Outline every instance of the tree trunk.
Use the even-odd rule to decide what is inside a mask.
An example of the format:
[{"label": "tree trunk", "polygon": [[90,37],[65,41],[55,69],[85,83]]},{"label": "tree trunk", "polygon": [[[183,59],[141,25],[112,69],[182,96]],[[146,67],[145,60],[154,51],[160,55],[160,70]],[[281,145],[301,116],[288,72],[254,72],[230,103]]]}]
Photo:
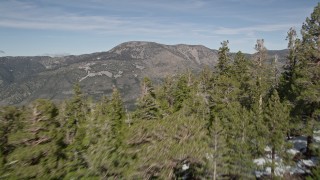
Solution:
[{"label": "tree trunk", "polygon": [[[217,161],[215,156],[214,163],[214,169],[213,180],[216,180],[216,176],[217,172],[216,174],[217,168]],[[216,155],[217,151],[217,134],[215,134],[214,139],[214,152]]]},{"label": "tree trunk", "polygon": [[290,137],[290,132],[287,132],[287,140],[288,140],[292,139]]},{"label": "tree trunk", "polygon": [[307,143],[306,152],[306,156],[309,160],[311,158],[312,154],[311,146],[313,142],[313,137],[314,136],[311,135],[307,136]]},{"label": "tree trunk", "polygon": [[213,167],[214,165],[213,169],[214,168],[213,180],[216,180],[217,178],[217,167],[218,155],[218,151],[217,153],[218,149],[218,138],[219,134],[217,128],[217,117],[215,117],[214,120],[214,133],[213,131],[214,135],[214,162]]},{"label": "tree trunk", "polygon": [[275,149],[276,148],[272,147],[272,153],[271,151],[272,155],[272,159],[271,172],[271,179],[274,179],[275,163]]}]

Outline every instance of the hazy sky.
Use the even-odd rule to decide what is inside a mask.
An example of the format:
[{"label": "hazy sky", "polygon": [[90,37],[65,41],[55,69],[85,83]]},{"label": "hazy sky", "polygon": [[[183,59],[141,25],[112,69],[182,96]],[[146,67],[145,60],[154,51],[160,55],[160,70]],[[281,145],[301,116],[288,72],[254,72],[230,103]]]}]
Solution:
[{"label": "hazy sky", "polygon": [[261,38],[265,39],[265,44],[268,49],[284,49],[288,45],[285,40],[288,29],[295,26],[298,31],[307,16],[308,17],[317,4],[318,0],[0,0],[0,56],[34,55],[77,54],[89,53],[108,50],[122,42],[131,41],[151,41],[166,44],[201,44],[213,49],[218,49],[222,40],[230,40],[229,48],[234,52],[240,50],[244,52],[252,53],[256,39]]}]

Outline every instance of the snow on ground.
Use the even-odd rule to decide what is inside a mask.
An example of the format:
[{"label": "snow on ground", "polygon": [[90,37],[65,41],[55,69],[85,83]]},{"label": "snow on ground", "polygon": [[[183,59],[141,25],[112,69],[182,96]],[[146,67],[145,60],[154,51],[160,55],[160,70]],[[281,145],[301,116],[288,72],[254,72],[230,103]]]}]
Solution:
[{"label": "snow on ground", "polygon": [[271,148],[268,146],[267,146],[263,149],[267,152],[271,152]]},{"label": "snow on ground", "polygon": [[[284,173],[288,172],[292,175],[293,174],[301,174],[310,173],[310,167],[316,166],[319,161],[320,160],[316,157],[312,157],[311,159],[301,159],[291,166],[287,165],[283,162],[282,158],[277,155],[275,157],[275,175],[278,176],[282,177]],[[255,173],[256,177],[267,176],[271,175],[271,163],[272,161],[270,152],[271,148],[268,146],[264,149],[266,153],[265,157],[261,157],[253,160],[254,163],[258,166],[260,170],[255,171]],[[287,150],[288,153],[292,155],[292,157],[293,157],[299,153],[304,153],[306,150],[307,142],[307,138],[303,136],[299,136],[297,137],[293,137],[288,141],[293,144],[293,148]],[[320,143],[320,130],[318,131],[314,131],[315,135],[314,134],[314,139],[316,143]]]},{"label": "snow on ground", "polygon": [[[255,173],[256,177],[260,177],[266,175],[271,175],[271,167],[268,166],[270,166],[272,162],[271,155],[269,155],[269,154],[264,157],[258,158],[253,161],[258,167],[259,165],[261,170],[259,170],[255,171]],[[278,156],[276,154],[275,159],[275,167],[276,165],[275,171],[275,175],[277,176],[281,176],[287,171],[290,169],[290,166],[285,166],[282,159]]]},{"label": "snow on ground", "polygon": [[79,81],[80,82],[85,79],[89,77],[101,76],[104,75],[110,77],[108,78],[112,78],[112,73],[107,71],[93,72],[88,71],[86,76],[82,77]]},{"label": "snow on ground", "polygon": [[264,158],[257,158],[259,159],[254,159],[253,161],[256,165],[261,166],[265,164],[266,163],[266,159]]},{"label": "snow on ground", "polygon": [[316,143],[320,143],[320,130],[316,130],[318,131],[314,131],[314,139]]},{"label": "snow on ground", "polygon": [[295,155],[300,152],[300,151],[294,148],[290,148],[292,149],[288,149],[287,152],[290,154]]},{"label": "snow on ground", "polygon": [[301,160],[301,163],[305,166],[311,167],[316,166],[318,160],[314,157],[310,158],[312,159],[304,160],[306,159]]},{"label": "snow on ground", "polygon": [[306,148],[307,144],[307,138],[303,136],[297,136],[299,137],[294,137],[290,140],[288,141],[292,143],[294,147],[293,149],[298,150],[296,151],[304,152]]}]

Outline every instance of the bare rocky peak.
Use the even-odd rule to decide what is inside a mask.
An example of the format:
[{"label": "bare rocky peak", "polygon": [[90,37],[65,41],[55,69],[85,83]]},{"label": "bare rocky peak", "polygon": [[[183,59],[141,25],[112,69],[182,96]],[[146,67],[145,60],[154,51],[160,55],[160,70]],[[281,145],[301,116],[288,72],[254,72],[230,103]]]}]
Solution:
[{"label": "bare rocky peak", "polygon": [[[131,59],[149,60],[159,56],[167,57],[168,56],[176,56],[182,58],[186,60],[194,61],[199,64],[216,63],[214,62],[217,58],[217,54],[216,51],[210,49],[204,46],[200,45],[187,45],[183,44],[173,45],[167,45],[159,44],[154,42],[134,41],[126,42],[119,45],[115,47],[109,51],[115,58],[124,59],[128,60]],[[214,60],[214,61],[208,62],[209,59]]]}]

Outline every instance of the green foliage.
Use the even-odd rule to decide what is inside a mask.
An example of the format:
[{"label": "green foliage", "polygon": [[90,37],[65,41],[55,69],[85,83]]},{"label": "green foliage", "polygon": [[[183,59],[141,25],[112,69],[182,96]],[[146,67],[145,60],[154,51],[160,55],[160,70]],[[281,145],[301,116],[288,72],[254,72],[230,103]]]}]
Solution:
[{"label": "green foliage", "polygon": [[308,17],[302,27],[301,33],[302,35],[302,40],[301,45],[299,49],[299,63],[297,73],[296,84],[298,91],[296,99],[296,104],[295,108],[298,112],[300,117],[304,116],[305,121],[304,122],[306,131],[305,134],[308,135],[308,140],[306,156],[311,157],[312,153],[311,148],[312,145],[313,131],[317,122],[320,113],[320,65],[320,45],[319,32],[320,26],[319,22],[320,12],[320,3],[318,3],[313,12],[310,18]]},{"label": "green foliage", "polygon": [[274,176],[275,166],[275,154],[282,155],[283,158],[283,152],[286,152],[285,146],[285,142],[284,138],[289,129],[288,130],[289,120],[289,110],[286,104],[280,102],[280,99],[276,90],[273,90],[273,91],[270,98],[269,98],[265,112],[265,122],[268,129],[266,136],[267,144],[271,147],[272,151],[272,159],[271,170],[272,176]]},{"label": "green foliage", "polygon": [[190,98],[191,85],[192,81],[192,76],[191,72],[186,72],[188,73],[183,74],[178,78],[175,86],[173,90],[174,103],[173,106],[175,112],[180,110],[182,108],[183,104],[183,103],[186,99]]},{"label": "green foliage", "polygon": [[231,60],[229,56],[229,52],[230,50],[228,46],[229,41],[224,41],[222,42],[221,43],[221,47],[219,49],[218,55],[219,55],[217,67],[218,72],[222,74],[229,70],[230,62]]},{"label": "green foliage", "polygon": [[141,94],[137,101],[137,109],[135,115],[136,118],[141,119],[150,120],[159,118],[160,114],[160,110],[158,104],[157,104],[155,95],[154,88],[150,79],[148,78],[144,78],[141,85]]},{"label": "green foliage", "polygon": [[114,140],[115,145],[115,149],[116,148],[122,144],[123,135],[124,119],[125,115],[123,107],[123,103],[119,92],[117,89],[114,89],[111,98],[111,100],[108,107],[109,109],[109,114],[108,116],[110,120],[110,130],[111,132],[110,137],[113,142]]},{"label": "green foliage", "polygon": [[9,142],[15,146],[14,152],[9,153],[7,166],[10,178],[52,178],[57,177],[56,171],[59,171],[59,166],[57,163],[59,158],[59,153],[60,149],[59,144],[60,139],[59,130],[60,125],[57,120],[58,110],[54,104],[48,100],[43,99],[39,99],[35,101],[25,110],[23,119],[21,119],[23,129],[10,134]]},{"label": "green foliage", "polygon": [[[150,79],[144,78],[141,84],[141,93],[137,101],[137,109],[132,112],[125,112],[122,99],[118,90],[114,88],[111,98],[105,96],[97,103],[84,97],[79,84],[74,85],[74,96],[57,106],[49,100],[39,99],[24,107],[0,107],[0,179],[225,179],[253,179],[256,168],[253,164],[253,158],[264,155],[266,145],[272,148],[271,158],[272,178],[274,174],[276,154],[284,159],[288,157],[285,136],[290,137],[289,131],[303,124],[301,134],[308,137],[307,156],[317,156],[317,146],[312,144],[312,137],[320,116],[320,70],[319,66],[320,52],[319,28],[320,2],[302,28],[302,40],[297,39],[295,29],[288,31],[288,42],[289,54],[279,83],[276,65],[270,66],[266,63],[267,57],[264,40],[258,40],[255,47],[256,51],[251,62],[239,51],[231,60],[227,41],[222,42],[219,51],[219,60],[215,70],[205,67],[201,73],[196,75],[190,71],[174,77],[167,77],[162,84],[154,87]],[[319,179],[319,167],[316,166],[308,178]],[[155,122],[145,120],[157,119]]]},{"label": "green foliage", "polygon": [[318,164],[316,167],[312,169],[312,174],[307,177],[306,176],[306,180],[311,180],[320,179],[320,167]]},{"label": "green foliage", "polygon": [[241,51],[238,51],[234,58],[234,63],[232,67],[232,75],[234,79],[238,84],[239,92],[238,96],[238,100],[241,104],[243,106],[247,108],[248,109],[252,108],[253,101],[252,96],[253,96],[252,92],[253,86],[253,81],[251,76],[251,72],[252,62],[247,59]]},{"label": "green foliage", "polygon": [[243,179],[252,178],[251,172],[253,168],[253,163],[251,154],[249,146],[251,141],[249,134],[253,131],[250,122],[250,118],[249,114],[246,109],[241,107],[241,105],[237,102],[235,102],[230,104],[220,112],[222,121],[222,126],[224,130],[225,140],[225,149],[226,153],[224,159],[225,157],[224,167],[225,165],[226,174],[231,178],[233,177]]},{"label": "green foliage", "polygon": [[65,155],[67,159],[67,164],[66,162],[65,167],[67,174],[66,176],[69,178],[78,178],[83,176],[82,170],[87,167],[87,163],[84,156],[85,152],[87,148],[86,130],[87,126],[87,115],[89,114],[88,103],[84,98],[79,84],[75,84],[74,89],[73,88],[74,94],[72,98],[66,102],[64,115],[61,121],[63,128],[64,133],[65,131],[65,137],[64,141],[66,145],[65,150]]},{"label": "green foliage", "polygon": [[306,18],[306,19],[305,23],[303,23],[301,32],[302,36],[302,42],[304,46],[305,44],[304,50],[307,51],[311,62],[318,63],[320,58],[320,40],[319,36],[320,28],[320,3],[318,3],[313,12],[312,12],[310,17]]},{"label": "green foliage", "polygon": [[[97,137],[94,136],[92,136],[93,139],[91,143],[86,156],[88,160],[90,173],[96,177],[112,179],[123,178],[125,174],[127,164],[127,160],[125,139],[126,129],[124,121],[125,115],[122,100],[119,92],[115,87],[111,97],[111,101],[104,97],[97,108],[97,113],[98,115],[97,120],[91,121],[92,125],[96,132]],[[99,136],[101,138],[96,139]]]},{"label": "green foliage", "polygon": [[7,167],[6,169],[5,165],[8,161],[7,159],[9,154],[14,150],[14,146],[13,145],[9,143],[9,138],[10,134],[18,130],[19,130],[19,123],[20,125],[19,119],[20,113],[18,109],[15,107],[10,106],[6,107],[0,108],[0,174],[5,174]]},{"label": "green foliage", "polygon": [[160,109],[160,116],[165,117],[173,113],[174,97],[174,89],[175,83],[173,78],[169,76],[167,77],[166,77],[162,85],[155,90],[156,94],[157,94],[156,99]]},{"label": "green foliage", "polygon": [[209,150],[206,126],[206,121],[198,119],[192,116],[186,116],[176,113],[161,120],[155,122],[147,121],[141,121],[137,122],[128,129],[128,141],[129,147],[128,151],[133,162],[130,168],[132,172],[131,177],[138,179],[150,179],[154,178],[165,179],[172,179],[180,177],[182,174],[182,168],[183,164],[188,164],[190,167],[190,176],[197,178],[205,178],[206,162],[208,161],[206,157],[210,151]]}]

